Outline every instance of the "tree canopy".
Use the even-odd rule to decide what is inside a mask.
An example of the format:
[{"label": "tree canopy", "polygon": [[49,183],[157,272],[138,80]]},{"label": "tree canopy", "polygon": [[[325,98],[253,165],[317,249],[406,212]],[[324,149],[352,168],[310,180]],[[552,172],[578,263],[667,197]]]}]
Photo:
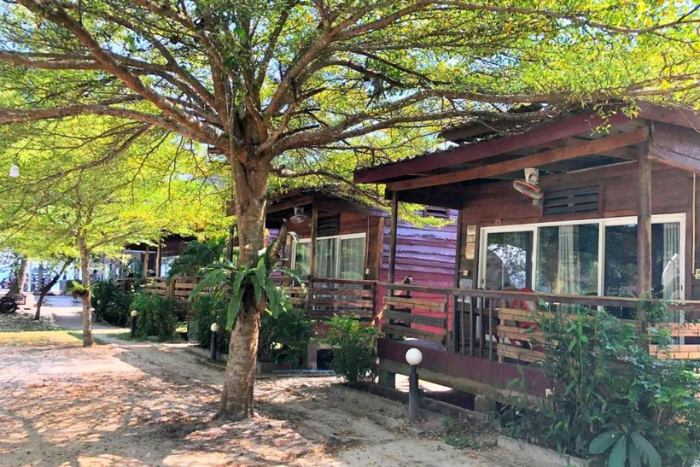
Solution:
[{"label": "tree canopy", "polygon": [[[299,181],[320,176],[351,187],[346,178],[357,165],[368,165],[416,154],[435,144],[429,138],[445,125],[499,116],[516,122],[564,105],[612,99],[644,99],[698,106],[700,5],[668,0],[157,0],[18,0],[1,5],[0,14],[0,123],[18,124],[86,115],[108,117],[129,123],[133,135],[156,128],[207,146],[213,162],[231,173],[240,245],[239,267],[254,268],[264,244],[264,226],[270,175]],[[238,419],[251,415],[257,333],[265,301],[246,285],[232,340],[220,414]],[[540,104],[528,112],[507,112],[520,104]]]}]

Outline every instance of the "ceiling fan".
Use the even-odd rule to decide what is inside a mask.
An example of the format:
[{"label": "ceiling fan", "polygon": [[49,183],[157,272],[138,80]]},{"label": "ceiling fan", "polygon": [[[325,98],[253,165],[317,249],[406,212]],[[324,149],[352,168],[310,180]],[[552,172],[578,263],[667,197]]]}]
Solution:
[{"label": "ceiling fan", "polygon": [[526,168],[524,171],[525,179],[517,179],[513,181],[513,187],[519,192],[532,199],[533,201],[533,205],[538,206],[542,204],[543,194],[542,190],[538,183],[539,181],[539,171],[535,168]]}]

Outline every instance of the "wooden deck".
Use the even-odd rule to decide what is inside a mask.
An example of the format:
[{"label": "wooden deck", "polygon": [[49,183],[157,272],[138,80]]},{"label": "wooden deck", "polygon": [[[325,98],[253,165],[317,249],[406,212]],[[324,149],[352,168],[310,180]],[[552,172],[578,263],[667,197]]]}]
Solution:
[{"label": "wooden deck", "polygon": [[[421,347],[424,357],[419,370],[422,379],[474,394],[485,394],[497,401],[506,402],[515,395],[519,397],[542,397],[550,386],[540,366],[545,357],[543,344],[545,337],[534,322],[541,318],[551,318],[568,315],[580,319],[586,319],[578,315],[571,315],[570,307],[577,305],[615,310],[639,308],[657,301],[627,298],[538,294],[515,292],[445,288],[431,288],[393,284],[380,284],[395,294],[405,295],[385,298],[385,306],[381,313],[383,336],[379,343],[380,370],[389,373],[409,374],[410,368],[405,361],[405,352],[412,347]],[[688,338],[700,337],[700,325],[693,322],[656,324],[656,330],[665,328],[674,339],[673,345],[664,348],[654,345],[649,346],[650,354],[667,359],[700,359],[700,342]],[[679,315],[694,318],[700,308],[700,301],[673,303],[668,309]],[[455,310],[452,326],[448,327],[446,322],[449,318],[447,304],[451,300]],[[416,293],[433,296],[434,300],[405,298]],[[524,375],[526,387],[517,389],[513,384],[513,380],[521,380]],[[642,329],[647,325],[639,321],[620,320]]]}]

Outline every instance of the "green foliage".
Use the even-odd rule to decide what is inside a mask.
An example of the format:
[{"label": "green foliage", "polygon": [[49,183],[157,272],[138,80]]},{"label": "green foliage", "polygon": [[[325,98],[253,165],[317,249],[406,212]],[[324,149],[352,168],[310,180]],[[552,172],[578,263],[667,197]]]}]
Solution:
[{"label": "green foliage", "polygon": [[169,278],[172,279],[179,276],[195,276],[199,275],[202,269],[213,264],[225,260],[224,256],[226,247],[226,241],[221,239],[202,242],[197,240],[190,242],[182,253],[173,263],[169,272]]},{"label": "green foliage", "polygon": [[155,336],[162,339],[167,339],[174,336],[178,320],[176,310],[176,304],[173,300],[164,298],[157,295],[150,295],[139,293],[134,296],[131,308],[138,311],[137,330],[136,335],[139,337]]},{"label": "green foliage", "polygon": [[204,348],[210,348],[211,342],[211,324],[216,322],[219,327],[217,342],[217,348],[219,352],[227,353],[229,347],[231,331],[226,330],[226,314],[227,306],[226,302],[222,297],[213,295],[201,294],[191,301],[191,308],[193,313],[190,331],[197,343]]},{"label": "green foliage", "polygon": [[92,304],[98,320],[100,319],[112,325],[122,327],[127,326],[130,322],[130,316],[131,306],[134,296],[132,292],[126,292],[120,287],[110,281],[102,281],[91,284],[92,291],[91,296]]},{"label": "green foliage", "polygon": [[261,318],[261,324],[258,349],[258,360],[264,362],[285,362],[292,368],[296,367],[301,363],[312,335],[311,322],[300,309],[293,309],[275,316],[271,313],[264,313]]},{"label": "green foliage", "polygon": [[625,467],[628,460],[630,467],[640,467],[643,465],[650,467],[661,467],[661,459],[659,454],[655,448],[640,434],[636,432],[632,433],[626,433],[622,431],[612,430],[601,434],[592,441],[589,448],[589,453],[595,455],[600,455],[605,453],[610,450],[607,467]]},{"label": "green foliage", "polygon": [[235,324],[245,294],[252,294],[248,303],[257,303],[265,297],[267,311],[276,317],[281,313],[289,312],[292,308],[292,303],[284,288],[276,285],[269,275],[274,271],[278,270],[302,283],[301,279],[295,271],[281,267],[269,257],[269,246],[258,251],[258,258],[255,267],[242,266],[227,260],[212,265],[203,269],[204,273],[202,279],[192,291],[191,297],[197,297],[205,290],[220,297],[228,297],[228,302],[226,316],[226,329],[231,330]]},{"label": "green foliage", "polygon": [[657,451],[664,465],[683,467],[691,466],[700,453],[700,401],[695,397],[700,391],[700,380],[694,375],[698,365],[694,362],[658,359],[648,354],[646,340],[629,324],[624,324],[606,312],[581,309],[562,316],[537,319],[544,336],[546,359],[542,366],[553,386],[551,397],[546,401],[528,409],[512,408],[502,413],[508,434],[569,454],[584,457],[588,454],[610,452],[608,458],[610,467],[623,467],[626,459],[635,467],[638,459],[649,467],[658,465],[653,451]]},{"label": "green foliage", "polygon": [[344,378],[350,384],[373,378],[376,362],[376,340],[378,336],[378,331],[376,327],[368,323],[364,323],[352,317],[336,315],[328,322],[329,326],[324,336],[319,340],[323,343],[334,347],[331,365],[332,369]]},{"label": "green foliage", "polygon": [[90,292],[90,288],[77,281],[72,281],[66,288],[67,292],[72,294],[75,297],[80,297],[87,296]]}]

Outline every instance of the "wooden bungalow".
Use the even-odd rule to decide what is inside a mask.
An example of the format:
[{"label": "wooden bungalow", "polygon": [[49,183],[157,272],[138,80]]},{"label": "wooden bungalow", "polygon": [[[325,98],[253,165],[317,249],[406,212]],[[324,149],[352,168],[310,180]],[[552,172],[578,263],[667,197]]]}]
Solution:
[{"label": "wooden bungalow", "polygon": [[[549,385],[536,363],[545,356],[536,346],[518,345],[529,338],[522,327],[540,299],[548,302],[555,313],[572,305],[604,307],[622,319],[637,319],[643,324],[649,297],[677,302],[700,299],[700,268],[697,263],[698,220],[696,210],[698,199],[696,173],[700,172],[700,114],[640,102],[638,112],[628,113],[621,104],[575,111],[550,112],[526,121],[513,115],[507,120],[476,123],[443,132],[443,137],[455,147],[395,163],[356,171],[356,183],[386,183],[394,220],[400,202],[420,203],[458,210],[459,259],[451,288],[435,288],[386,283],[390,295],[403,291],[430,293],[454,301],[457,312],[451,317],[446,314],[440,318],[452,322],[441,335],[427,336],[425,330],[413,330],[426,319],[415,314],[424,304],[389,297],[385,311],[384,335],[379,344],[381,382],[391,384],[396,373],[409,374],[404,355],[409,347],[431,341],[433,345],[424,347],[420,378],[493,400],[509,402],[512,395],[511,381],[520,377],[518,366],[523,364],[527,388],[518,395],[528,398],[542,396]],[[664,358],[700,358],[700,347],[692,338],[700,334],[699,325],[668,324],[676,340]],[[698,303],[688,302],[677,306],[676,321],[683,321]],[[388,263],[396,266],[395,249],[390,250]],[[396,231],[389,232],[391,244]]]},{"label": "wooden bungalow", "polygon": [[[270,203],[265,226],[274,234],[286,220],[290,229],[298,234],[299,242],[289,242],[283,253],[285,265],[307,279],[308,294],[299,301],[311,318],[324,319],[336,314],[351,313],[367,319],[373,319],[381,306],[385,291],[377,285],[381,282],[404,282],[430,287],[450,287],[454,281],[456,241],[456,225],[454,221],[442,228],[416,226],[406,222],[395,222],[394,244],[389,243],[391,226],[386,212],[359,202],[345,199],[329,191],[302,189],[281,194]],[[425,207],[418,215],[456,219],[456,212],[450,209]],[[390,258],[389,251],[394,251],[395,255]],[[390,269],[389,260],[394,261]]]}]

